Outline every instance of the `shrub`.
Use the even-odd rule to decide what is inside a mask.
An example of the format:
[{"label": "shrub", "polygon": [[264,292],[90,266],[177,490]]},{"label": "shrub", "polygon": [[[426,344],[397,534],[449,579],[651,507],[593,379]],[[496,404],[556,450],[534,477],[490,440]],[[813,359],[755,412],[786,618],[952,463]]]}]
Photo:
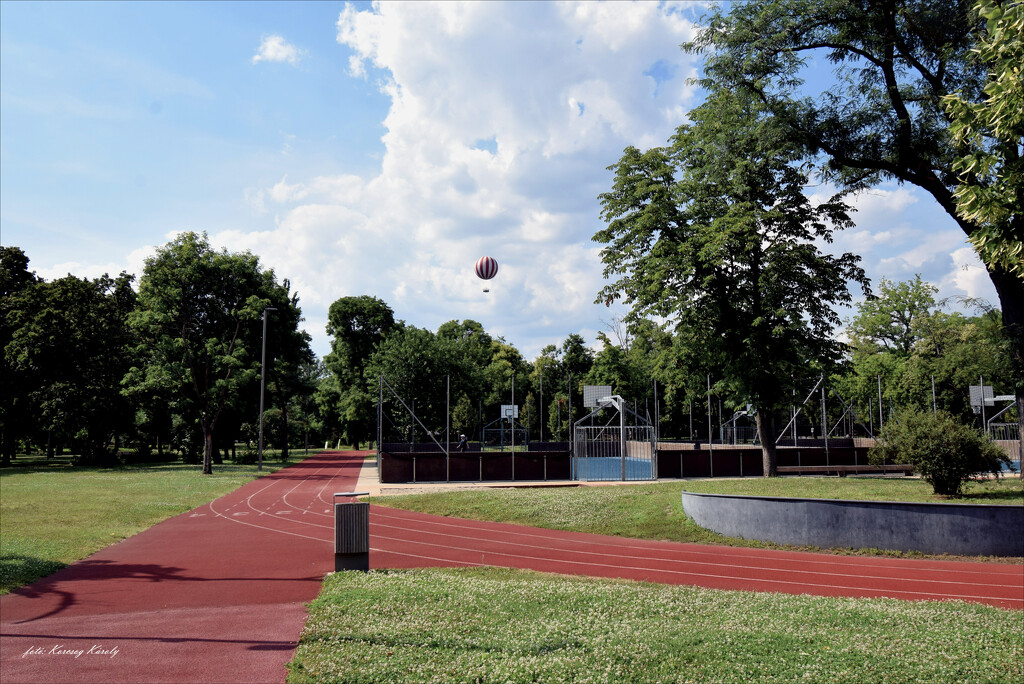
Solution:
[{"label": "shrub", "polygon": [[976,474],[986,472],[998,473],[1003,462],[1009,463],[1009,457],[988,439],[973,428],[959,423],[948,413],[940,411],[935,414],[912,408],[901,411],[884,428],[876,444],[869,452],[869,460],[876,465],[886,460],[913,465],[922,478],[930,484],[937,495],[960,496],[964,484]]},{"label": "shrub", "polygon": [[236,449],[233,461],[236,464],[244,464],[248,465],[257,463],[258,457],[258,449],[250,442],[246,442],[244,448],[240,450]]}]

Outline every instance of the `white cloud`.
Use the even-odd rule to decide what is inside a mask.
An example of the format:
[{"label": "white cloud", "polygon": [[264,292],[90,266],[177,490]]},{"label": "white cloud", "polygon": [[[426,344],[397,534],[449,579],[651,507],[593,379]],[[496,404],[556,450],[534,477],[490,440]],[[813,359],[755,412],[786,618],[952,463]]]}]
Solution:
[{"label": "white cloud", "polygon": [[965,235],[956,228],[944,230],[934,231],[907,231],[911,239],[915,236],[919,238],[913,241],[914,247],[895,256],[881,259],[882,266],[904,271],[908,274],[918,271],[927,263],[942,259],[948,259],[952,251],[964,243]]},{"label": "white cloud", "polygon": [[943,280],[940,286],[954,288],[963,292],[967,297],[989,299],[993,304],[997,304],[996,300],[992,298],[993,285],[989,276],[973,247],[965,246],[952,252],[953,269]]},{"label": "white cloud", "polygon": [[918,202],[918,198],[910,188],[903,186],[898,186],[892,189],[877,187],[857,193],[851,199],[851,204],[856,210],[857,216],[862,220],[874,220],[881,217],[904,211]]},{"label": "white cloud", "polygon": [[298,63],[306,53],[290,44],[282,37],[278,35],[264,36],[256,53],[251,60],[253,65],[262,61],[271,62],[284,62],[294,65]]},{"label": "white cloud", "polygon": [[[337,21],[337,40],[354,53],[348,67],[353,77],[371,79],[392,102],[384,123],[384,153],[379,174],[368,178],[346,175],[299,178],[293,173],[268,187],[247,190],[246,198],[255,211],[280,215],[272,231],[222,233],[216,238],[232,249],[248,248],[291,279],[311,320],[324,317],[327,306],[339,296],[368,293],[384,298],[408,322],[432,328],[451,318],[473,318],[519,345],[560,340],[572,332],[596,328],[605,310],[592,303],[602,284],[598,251],[589,238],[600,228],[598,194],[610,188],[609,166],[628,144],[643,147],[665,143],[695,95],[684,79],[695,74],[696,57],[683,54],[678,45],[693,36],[693,25],[675,5],[648,3],[422,3],[380,3],[365,11],[346,4]],[[486,295],[472,271],[473,262],[484,253],[498,259],[501,269]],[[522,347],[527,356],[540,350]]]}]

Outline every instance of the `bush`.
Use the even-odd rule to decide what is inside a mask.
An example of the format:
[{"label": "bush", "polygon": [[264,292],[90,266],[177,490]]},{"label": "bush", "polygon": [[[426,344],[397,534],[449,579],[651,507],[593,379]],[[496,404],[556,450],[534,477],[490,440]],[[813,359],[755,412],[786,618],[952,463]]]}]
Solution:
[{"label": "bush", "polygon": [[244,465],[256,464],[258,459],[258,449],[250,442],[246,442],[244,448],[240,449],[236,449],[233,461],[236,464],[246,464]]},{"label": "bush", "polygon": [[882,463],[887,459],[893,462],[910,464],[931,485],[936,494],[960,497],[964,484],[976,474],[986,472],[999,473],[1003,462],[1009,463],[1009,457],[988,439],[973,428],[959,423],[948,413],[941,411],[934,414],[913,408],[899,412],[884,428],[876,444],[869,452],[869,460],[874,464]]}]

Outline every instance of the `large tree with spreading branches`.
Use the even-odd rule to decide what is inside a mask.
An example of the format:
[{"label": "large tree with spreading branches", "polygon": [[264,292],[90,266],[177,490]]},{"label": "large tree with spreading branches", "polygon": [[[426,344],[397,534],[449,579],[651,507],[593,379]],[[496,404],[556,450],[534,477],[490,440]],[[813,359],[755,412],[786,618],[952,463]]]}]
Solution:
[{"label": "large tree with spreading branches", "polygon": [[601,197],[606,228],[594,236],[603,246],[604,276],[615,279],[601,291],[599,300],[609,303],[621,297],[631,308],[630,321],[652,316],[668,319],[688,342],[683,347],[681,362],[692,379],[714,369],[719,389],[729,389],[732,396],[754,405],[766,476],[776,475],[776,414],[790,404],[795,378],[810,363],[825,367],[838,361],[843,349],[832,333],[839,321],[834,305],[850,302],[849,281],[868,285],[855,255],[830,256],[818,249],[817,241],[830,241],[833,231],[850,224],[845,204],[837,197],[813,205],[803,192],[809,180],[802,166],[803,148],[791,142],[754,97],[717,88],[690,116],[692,123],[680,126],[668,147],[641,151],[629,147],[616,165],[613,189]]},{"label": "large tree with spreading branches", "polygon": [[[1011,345],[1019,421],[1024,422],[1024,269],[1020,264],[1022,234],[1019,189],[1021,143],[1021,62],[1021,41],[1020,0],[892,0],[753,0],[714,11],[695,40],[683,46],[687,51],[707,54],[703,84],[709,89],[728,89],[755,98],[791,142],[804,146],[826,179],[848,190],[864,189],[886,179],[913,184],[931,195],[978,248],[997,292]],[[804,80],[812,68],[824,62],[834,66],[834,79],[816,89]]]}]

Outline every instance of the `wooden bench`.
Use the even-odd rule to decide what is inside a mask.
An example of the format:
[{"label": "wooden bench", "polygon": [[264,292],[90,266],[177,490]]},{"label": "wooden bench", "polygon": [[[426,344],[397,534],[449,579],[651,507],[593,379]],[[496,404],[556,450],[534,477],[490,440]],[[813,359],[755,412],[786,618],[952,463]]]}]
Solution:
[{"label": "wooden bench", "polygon": [[842,477],[852,473],[901,473],[905,475],[912,475],[914,471],[913,466],[905,464],[887,464],[885,465],[829,465],[807,466],[778,466],[777,471],[781,475],[822,474],[826,475],[835,474]]}]

